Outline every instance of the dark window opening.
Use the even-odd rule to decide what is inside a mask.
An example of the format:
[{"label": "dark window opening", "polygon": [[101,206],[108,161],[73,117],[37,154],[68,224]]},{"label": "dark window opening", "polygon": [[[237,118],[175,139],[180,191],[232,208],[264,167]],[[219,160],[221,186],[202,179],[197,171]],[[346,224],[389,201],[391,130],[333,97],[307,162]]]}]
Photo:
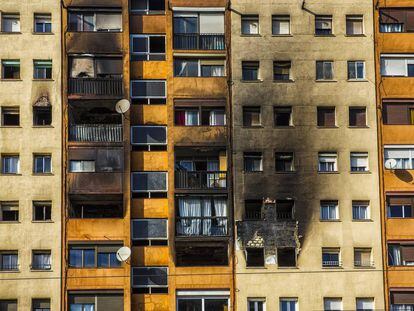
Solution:
[{"label": "dark window opening", "polygon": [[358,127],[365,127],[367,126],[366,119],[366,108],[364,107],[358,108],[360,107],[350,107],[349,110],[349,126]]},{"label": "dark window opening", "polygon": [[20,121],[19,108],[17,107],[2,107],[1,110],[1,115],[2,113],[1,120],[1,125],[4,126],[18,126],[20,125]]},{"label": "dark window opening", "polygon": [[51,211],[52,205],[50,201],[46,201],[48,202],[33,202],[33,220],[36,221],[50,221],[51,219]]},{"label": "dark window opening", "polygon": [[250,127],[261,126],[261,107],[243,107],[243,126]]},{"label": "dark window opening", "polygon": [[2,61],[2,79],[20,79],[20,61],[18,60],[10,60],[6,61]]},{"label": "dark window opening", "polygon": [[264,249],[262,248],[247,248],[246,251],[246,266],[249,267],[263,267],[265,266],[264,257]]},{"label": "dark window opening", "polygon": [[290,75],[291,65],[291,61],[274,61],[273,65],[274,73],[274,80],[277,81],[287,81],[291,80]]},{"label": "dark window opening", "polygon": [[123,218],[123,209],[122,202],[112,202],[114,203],[106,202],[101,203],[97,202],[72,202],[69,213],[70,218],[92,219],[107,218]]},{"label": "dark window opening", "polygon": [[50,300],[49,298],[46,298],[42,299],[32,299],[32,311],[50,311]]},{"label": "dark window opening", "polygon": [[296,265],[296,250],[293,248],[282,248],[277,250],[277,258],[278,266],[281,267],[295,267]]},{"label": "dark window opening", "polygon": [[14,222],[19,221],[19,207],[18,202],[4,202],[0,204],[0,213],[1,211],[0,217],[0,221],[10,221]]},{"label": "dark window opening", "polygon": [[294,201],[292,200],[277,200],[276,204],[277,218],[278,219],[293,219],[293,215]]},{"label": "dark window opening", "polygon": [[259,67],[260,63],[257,61],[245,61],[243,62],[242,63],[242,80],[249,81],[255,81],[259,80]]},{"label": "dark window opening", "polygon": [[290,107],[275,107],[274,110],[274,124],[276,127],[281,126],[292,126],[292,108]]},{"label": "dark window opening", "polygon": [[36,126],[50,126],[52,122],[52,111],[51,107],[34,107],[33,110],[33,124]]},{"label": "dark window opening", "polygon": [[194,266],[223,266],[228,265],[228,251],[227,244],[217,245],[207,246],[209,245],[193,245],[190,243],[183,243],[179,242],[181,243],[176,243],[176,266],[185,266],[189,267]]},{"label": "dark window opening", "polygon": [[317,16],[319,15],[315,16],[315,35],[331,35],[332,33],[332,16],[328,15],[324,16]]},{"label": "dark window opening", "polygon": [[317,110],[317,125],[321,127],[335,127],[335,108],[324,108],[318,107]]},{"label": "dark window opening", "polygon": [[292,172],[295,170],[294,165],[294,157],[293,152],[278,152],[276,153],[275,154],[275,166],[276,172]]},{"label": "dark window opening", "polygon": [[263,200],[257,199],[259,200],[245,200],[245,220],[257,220],[262,219],[262,210]]}]

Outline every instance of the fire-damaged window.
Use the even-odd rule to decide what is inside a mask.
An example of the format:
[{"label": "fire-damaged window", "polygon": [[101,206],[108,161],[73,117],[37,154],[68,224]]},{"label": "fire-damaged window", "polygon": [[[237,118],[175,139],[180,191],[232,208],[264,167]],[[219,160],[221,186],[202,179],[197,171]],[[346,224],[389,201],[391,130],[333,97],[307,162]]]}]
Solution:
[{"label": "fire-damaged window", "polygon": [[277,251],[277,262],[279,267],[295,267],[296,265],[296,252],[295,248],[278,248]]},{"label": "fire-damaged window", "polygon": [[385,9],[380,9],[380,32],[387,33],[397,33],[410,32],[414,32],[414,9],[410,8],[389,8]]},{"label": "fire-damaged window", "polygon": [[94,199],[93,197],[89,197],[88,200],[83,200],[70,198],[69,215],[70,218],[87,219],[115,218],[123,218],[123,204],[122,199],[117,200],[114,198],[108,198],[104,201],[101,195],[99,198]]},{"label": "fire-damaged window", "polygon": [[147,266],[145,267],[132,267],[132,283],[133,293],[168,293],[168,267],[151,267]]},{"label": "fire-damaged window", "polygon": [[264,249],[262,248],[246,248],[246,266],[249,267],[263,267],[265,266],[264,257]]},{"label": "fire-damaged window", "polygon": [[52,110],[50,106],[48,107],[33,107],[33,125],[36,126],[50,126],[52,122]]},{"label": "fire-damaged window", "polygon": [[122,31],[122,13],[119,9],[100,11],[102,10],[82,9],[77,10],[73,9],[70,9],[68,18],[69,22],[68,27],[68,31],[75,32],[118,32]]},{"label": "fire-damaged window", "polygon": [[176,241],[175,246],[176,262],[176,266],[224,266],[228,265],[228,249],[227,242],[215,242],[211,241],[200,244],[199,242],[192,242],[187,240],[180,241]]},{"label": "fire-damaged window", "polygon": [[123,71],[122,57],[102,57],[82,56],[70,57],[70,78],[100,78],[121,79]]},{"label": "fire-damaged window", "polygon": [[263,200],[261,199],[247,199],[249,200],[245,200],[245,212],[244,219],[247,220],[258,220],[262,219],[262,211]]},{"label": "fire-damaged window", "polygon": [[383,120],[384,124],[389,125],[414,125],[414,102],[384,102],[383,105]]},{"label": "fire-damaged window", "polygon": [[121,172],[123,167],[123,156],[122,149],[116,148],[87,148],[83,149],[78,150],[74,149],[70,151],[69,162],[69,171],[78,173],[83,172]]},{"label": "fire-damaged window", "polygon": [[131,12],[135,13],[146,14],[157,14],[164,13],[165,9],[165,0],[131,0],[130,3],[130,8]]}]

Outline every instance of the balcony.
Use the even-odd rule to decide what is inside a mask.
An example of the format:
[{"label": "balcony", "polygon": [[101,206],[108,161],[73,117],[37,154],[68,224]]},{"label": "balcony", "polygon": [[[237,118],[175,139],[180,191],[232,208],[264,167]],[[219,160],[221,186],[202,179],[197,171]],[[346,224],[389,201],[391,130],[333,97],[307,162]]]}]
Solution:
[{"label": "balcony", "polygon": [[183,190],[223,190],[227,188],[227,171],[195,171],[175,170],[175,188]]},{"label": "balcony", "polygon": [[69,140],[77,142],[122,142],[123,138],[123,128],[122,124],[76,124],[69,126]]},{"label": "balcony", "polygon": [[225,38],[224,34],[209,34],[187,33],[180,34],[174,34],[174,49],[179,50],[225,50]]},{"label": "balcony", "polygon": [[68,92],[69,94],[86,95],[108,96],[115,97],[123,97],[123,82],[121,78],[69,78],[69,87]]},{"label": "balcony", "polygon": [[228,218],[215,216],[216,217],[176,217],[176,235],[179,237],[209,237],[228,236]]},{"label": "balcony", "polygon": [[123,172],[95,172],[87,173],[81,172],[83,173],[68,173],[68,177],[69,191],[70,194],[117,194],[122,193],[123,185]]}]

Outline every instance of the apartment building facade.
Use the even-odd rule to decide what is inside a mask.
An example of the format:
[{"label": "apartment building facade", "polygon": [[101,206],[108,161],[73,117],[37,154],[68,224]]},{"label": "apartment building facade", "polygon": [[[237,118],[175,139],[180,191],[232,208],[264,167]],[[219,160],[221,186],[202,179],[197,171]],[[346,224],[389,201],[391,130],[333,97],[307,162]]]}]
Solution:
[{"label": "apartment building facade", "polygon": [[231,53],[232,75],[234,202],[236,229],[235,274],[236,310],[384,310],[382,269],[381,226],[376,134],[375,75],[373,28],[373,5],[372,1],[255,1],[243,1],[233,0],[232,5],[232,37]]},{"label": "apartment building facade", "polygon": [[375,7],[375,14],[376,76],[379,136],[379,145],[381,186],[383,251],[384,265],[385,294],[387,309],[392,310],[412,309],[414,305],[414,290],[412,262],[413,258],[414,232],[412,209],[413,188],[412,181],[413,167],[410,159],[413,146],[412,113],[411,107],[413,101],[412,80],[412,67],[414,47],[412,43],[412,30],[414,6],[406,1],[379,1]]},{"label": "apartment building facade", "polygon": [[60,273],[61,261],[60,250],[61,214],[61,151],[60,42],[60,4],[55,1],[29,2],[6,1],[0,2],[0,44],[1,73],[0,86],[0,105],[1,115],[0,138],[1,167],[0,182],[0,308],[6,310],[31,310],[39,307],[56,309],[60,309]]},{"label": "apartment building facade", "polygon": [[228,60],[229,34],[229,14],[227,2],[222,0],[206,1],[192,0],[153,1],[133,0],[130,7],[131,75],[131,175],[132,301],[132,308],[138,310],[230,310],[232,305],[233,282],[232,273],[232,231],[231,184],[229,134],[230,115],[228,79],[230,72]]},{"label": "apartment building facade", "polygon": [[130,264],[119,260],[115,254],[121,247],[130,245],[129,154],[129,110],[117,109],[117,102],[129,100],[129,68],[128,1],[124,0],[80,1],[63,1],[62,11],[63,39],[63,122],[64,194],[62,220],[63,229],[62,242],[62,310],[130,310]]}]

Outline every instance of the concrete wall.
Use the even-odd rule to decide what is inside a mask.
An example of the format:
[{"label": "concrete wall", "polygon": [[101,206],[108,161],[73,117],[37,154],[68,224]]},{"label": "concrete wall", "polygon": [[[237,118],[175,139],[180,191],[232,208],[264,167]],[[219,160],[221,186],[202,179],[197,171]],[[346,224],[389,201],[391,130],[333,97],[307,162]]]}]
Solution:
[{"label": "concrete wall", "polygon": [[[19,201],[19,223],[0,223],[0,250],[18,250],[19,258],[19,272],[0,272],[0,299],[18,299],[18,310],[31,310],[31,298],[51,298],[51,310],[60,310],[60,283],[61,261],[60,251],[61,231],[61,84],[60,49],[61,45],[60,2],[51,0],[37,1],[21,1],[3,0],[0,4],[0,12],[5,13],[20,13],[21,33],[11,34],[0,33],[0,59],[20,59],[21,79],[17,81],[0,81],[0,106],[16,106],[20,108],[20,127],[14,128],[0,127],[0,153],[18,153],[20,157],[20,174],[16,176],[0,176],[0,201]],[[47,127],[33,127],[32,105],[42,95],[47,96],[52,106],[52,125]],[[52,250],[52,270],[45,272],[30,272],[32,250],[44,250]],[[32,200],[52,200],[52,221],[43,223],[32,222]],[[46,153],[52,155],[52,174],[45,176],[33,176],[33,153]],[[52,60],[53,64],[52,81],[33,81],[33,59]],[[52,13],[52,34],[34,34],[34,13]]]},{"label": "concrete wall", "polygon": [[[344,311],[355,309],[356,297],[374,297],[376,309],[384,309],[380,228],[380,209],[376,135],[375,79],[372,4],[371,0],[324,1],[306,0],[305,10],[301,9],[302,1],[294,0],[267,0],[258,2],[251,0],[234,0],[232,4],[232,36],[234,177],[234,203],[236,220],[242,220],[245,199],[282,199],[290,197],[295,199],[295,215],[298,220],[301,246],[296,269],[277,268],[277,265],[266,265],[265,269],[246,269],[244,252],[238,249],[236,253],[236,276],[237,310],[247,310],[247,297],[267,297],[266,311],[279,310],[279,298],[297,296],[300,310],[322,310],[324,297],[342,297]],[[296,172],[291,174],[275,174],[274,151],[294,151]],[[338,173],[320,174],[316,171],[319,151],[336,151],[338,155]],[[273,127],[273,109],[275,105],[292,106],[294,127],[282,129]],[[259,105],[262,110],[262,128],[244,128],[242,122],[242,105]],[[244,151],[263,151],[263,173],[243,173],[243,155]],[[273,83],[273,60],[291,60],[293,83]],[[240,36],[240,14],[258,14],[260,18],[260,36]],[[322,247],[341,247],[342,269],[322,269]],[[291,36],[271,36],[271,14],[280,15],[288,14],[291,18]],[[345,33],[346,14],[364,14],[365,36],[348,37]],[[337,128],[317,128],[317,106],[336,107]],[[367,127],[357,129],[348,127],[348,106],[367,106]],[[320,200],[339,200],[339,222],[320,222]],[[373,269],[354,269],[353,250],[356,246],[372,248]],[[350,173],[350,151],[369,152],[369,172],[361,174]],[[333,15],[333,36],[323,37],[314,37],[314,15]],[[347,82],[347,64],[348,60],[364,60],[366,65],[366,80],[361,82]],[[260,82],[246,83],[241,81],[241,61],[260,61]],[[330,82],[315,82],[316,60],[334,60],[334,80]],[[352,200],[370,200],[371,220],[367,222],[356,222],[352,220]]]}]

